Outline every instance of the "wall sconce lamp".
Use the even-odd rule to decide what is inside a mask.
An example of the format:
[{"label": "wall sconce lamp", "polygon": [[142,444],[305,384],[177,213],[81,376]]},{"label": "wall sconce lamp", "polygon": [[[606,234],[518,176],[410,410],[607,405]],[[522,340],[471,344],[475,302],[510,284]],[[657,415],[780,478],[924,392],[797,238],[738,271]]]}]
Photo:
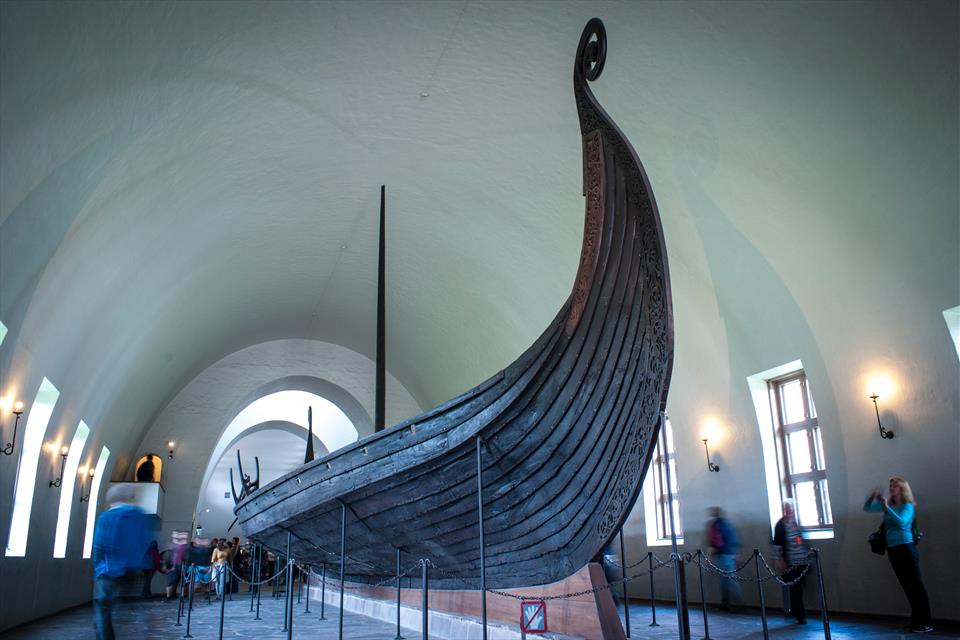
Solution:
[{"label": "wall sconce lamp", "polygon": [[709,454],[708,445],[708,439],[704,438],[702,441],[704,445],[706,454],[708,469],[711,472],[719,472],[720,469],[719,466],[711,462]]},{"label": "wall sconce lamp", "polygon": [[878,426],[880,434],[882,439],[894,439],[894,432],[884,429],[881,423],[879,413],[877,402],[879,395],[875,392],[869,396],[873,401],[877,418]]},{"label": "wall sconce lamp", "polygon": [[168,457],[169,461],[174,459],[174,453],[175,441],[172,441],[172,440],[167,442],[167,443],[169,450]]},{"label": "wall sconce lamp", "polygon": [[16,416],[12,441],[6,444],[6,446],[1,450],[4,455],[12,455],[15,447],[19,420],[23,412],[23,402],[17,401],[13,406],[13,412]]},{"label": "wall sconce lamp", "polygon": [[56,479],[49,482],[50,487],[61,487],[66,462],[69,451],[69,446],[64,446],[60,448],[61,464],[61,468],[59,476]]},{"label": "wall sconce lamp", "polygon": [[83,489],[81,486],[81,492],[80,501],[81,503],[90,501],[90,493],[92,486],[92,480],[95,475],[95,468],[90,468],[87,473],[88,477],[88,482],[87,491],[85,495],[83,493]]}]

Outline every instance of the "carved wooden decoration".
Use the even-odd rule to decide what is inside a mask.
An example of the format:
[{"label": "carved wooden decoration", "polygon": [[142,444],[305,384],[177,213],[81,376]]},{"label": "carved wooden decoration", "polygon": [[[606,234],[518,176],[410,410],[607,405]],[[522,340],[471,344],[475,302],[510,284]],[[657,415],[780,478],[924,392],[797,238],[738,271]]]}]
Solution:
[{"label": "carved wooden decoration", "polygon": [[286,545],[287,530],[293,534],[293,557],[311,564],[339,562],[341,503],[346,506],[346,571],[351,576],[388,576],[394,572],[396,547],[411,560],[428,557],[446,580],[466,579],[475,588],[479,567],[475,440],[482,437],[487,586],[501,588],[550,583],[570,576],[597,555],[616,533],[636,499],[651,455],[660,413],[665,407],[673,357],[672,307],[665,249],[657,207],[646,175],[632,147],[598,103],[587,83],[600,77],[607,51],[603,22],[595,18],[586,25],[576,54],[574,90],[583,141],[585,228],[579,271],[570,297],[538,340],[512,364],[475,388],[435,408],[310,463],[242,499],[235,510],[246,536],[278,550]]}]

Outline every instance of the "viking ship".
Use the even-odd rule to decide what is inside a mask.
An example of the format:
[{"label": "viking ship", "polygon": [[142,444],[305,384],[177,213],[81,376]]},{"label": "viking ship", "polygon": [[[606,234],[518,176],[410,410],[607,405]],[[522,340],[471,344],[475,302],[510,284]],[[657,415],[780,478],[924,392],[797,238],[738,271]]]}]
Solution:
[{"label": "viking ship", "polygon": [[503,588],[551,583],[572,574],[599,555],[618,532],[639,494],[665,407],[673,359],[672,307],[665,244],[650,182],[633,148],[596,99],[587,83],[599,78],[606,58],[606,31],[596,17],[586,25],[576,52],[573,87],[582,138],[585,225],[579,267],[570,296],[537,341],[501,372],[448,402],[306,464],[239,500],[234,511],[247,538],[283,552],[290,533],[292,558],[312,565],[339,563],[343,526],[345,574],[360,579],[393,574],[397,550],[411,561],[427,558],[446,579],[474,580],[481,574],[479,508],[482,503],[486,585]]}]

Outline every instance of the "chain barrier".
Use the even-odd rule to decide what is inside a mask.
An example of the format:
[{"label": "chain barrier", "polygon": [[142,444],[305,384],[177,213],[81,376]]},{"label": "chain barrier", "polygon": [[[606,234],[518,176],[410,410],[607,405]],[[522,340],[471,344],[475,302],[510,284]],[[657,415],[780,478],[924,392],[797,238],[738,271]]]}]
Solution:
[{"label": "chain barrier", "polygon": [[[695,563],[709,572],[722,578],[743,582],[756,582],[758,578],[736,575],[748,565],[753,558],[753,554],[739,566],[732,570],[725,570],[714,564],[706,554],[685,552],[671,555],[664,561],[655,555],[650,556],[656,564],[652,569],[612,581],[600,586],[575,592],[547,596],[526,594],[517,594],[490,588],[486,592],[518,600],[560,600],[580,597],[608,590],[617,585],[634,581],[647,576],[661,569],[672,567],[675,560],[679,560],[684,564]],[[783,580],[780,574],[771,568],[761,552],[757,554],[768,575],[760,579],[761,582],[775,580],[782,585],[789,587],[801,581],[810,570],[812,563],[791,566],[788,571],[802,566],[803,570],[797,577],[790,581]],[[416,563],[405,570],[398,576],[392,575],[376,583],[357,585],[343,584],[344,590],[353,591],[383,587],[413,573],[420,568]],[[248,581],[236,574],[230,566],[226,565],[227,570],[241,583],[257,586],[269,583],[283,575],[288,570],[286,565],[271,577],[258,581]],[[476,588],[465,579],[455,575],[433,564],[432,569],[446,578],[459,581],[469,588]],[[323,576],[315,572],[312,567],[306,571],[310,579],[324,580]],[[327,577],[326,581],[330,588],[339,588],[340,583],[338,579]],[[604,563],[620,568],[624,568],[617,562],[604,558]],[[639,562],[627,566],[628,569],[647,563],[649,559],[645,558]]]},{"label": "chain barrier", "polygon": [[[757,582],[757,578],[736,575],[748,566],[753,558],[753,554],[739,566],[732,570],[725,570],[718,567],[702,552],[695,554],[688,552],[675,554],[671,553],[668,559],[664,561],[654,555],[651,556],[656,565],[653,569],[609,582],[605,585],[575,592],[548,596],[525,594],[517,594],[494,589],[486,589],[490,593],[518,600],[559,600],[580,597],[585,595],[598,593],[609,589],[616,585],[630,582],[649,575],[658,570],[672,567],[675,560],[679,560],[684,564],[696,564],[710,572],[723,578],[752,583]],[[812,563],[791,566],[788,571],[795,569],[802,566],[803,570],[797,577],[790,581],[783,580],[781,575],[770,568],[762,553],[757,553],[769,575],[759,578],[761,582],[775,580],[783,586],[791,586],[798,583],[810,570]],[[645,560],[628,566],[629,569],[649,561]],[[620,563],[609,563],[616,566]]]},{"label": "chain barrier", "polygon": [[631,569],[643,564],[647,563],[647,558],[645,557],[641,560],[635,563],[628,565],[625,567],[618,561],[609,556],[603,556],[602,563],[616,568],[623,569]]},{"label": "chain barrier", "polygon": [[[598,587],[571,593],[561,594],[553,596],[533,596],[521,594],[520,595],[488,588],[487,592],[508,597],[519,600],[528,600],[532,599],[545,600],[552,600],[567,599],[605,591],[615,585],[636,580],[647,576],[652,572],[649,570],[629,576],[625,579],[619,579]],[[362,591],[366,589],[381,587],[396,581],[397,576],[391,576],[375,584],[352,585],[344,584],[344,590],[351,591]],[[476,589],[476,585],[472,585],[465,579],[454,575],[440,567],[432,564],[431,569],[448,579],[456,580],[462,583],[470,589]],[[419,565],[415,565],[400,573],[400,578],[405,577],[419,569]],[[327,577],[327,584],[334,589],[339,588],[339,580]],[[661,562],[657,558],[659,565],[653,569],[654,572],[662,568],[671,567],[670,563]],[[683,562],[692,562],[691,554],[684,554]],[[322,575],[315,573],[311,568],[310,573],[314,578],[322,579]]]},{"label": "chain barrier", "polygon": [[[784,586],[788,587],[798,583],[810,570],[812,563],[807,563],[803,565],[791,565],[788,570],[781,574],[770,567],[762,553],[757,554],[768,575],[759,580],[763,582],[774,580]],[[697,557],[697,563],[708,572],[723,578],[741,582],[757,582],[757,577],[744,577],[737,574],[747,566],[753,558],[753,554],[738,567],[732,570],[726,570],[719,567],[712,562],[707,555],[701,552]],[[790,581],[783,580],[781,576],[802,566],[803,570],[797,577]]]},{"label": "chain barrier", "polygon": [[458,581],[464,585],[469,589],[473,589],[475,590],[479,588],[479,585],[474,585],[467,581],[466,579],[452,574],[442,568],[432,564],[432,569],[443,576],[444,578]]},{"label": "chain barrier", "polygon": [[661,561],[656,555],[651,556],[656,563],[656,569],[672,566],[672,553],[671,556],[666,562]]},{"label": "chain barrier", "polygon": [[[398,578],[406,577],[415,571],[419,569],[419,565],[414,565],[401,572],[399,576],[392,575],[376,583],[355,585],[349,585],[344,582],[343,589],[349,591],[361,591],[366,589],[383,587],[392,582],[396,582]],[[329,577],[325,577],[327,585],[331,588],[339,588],[339,579]],[[324,577],[320,574],[314,572],[311,566],[309,570],[310,577],[323,581]]]},{"label": "chain barrier", "polygon": [[753,557],[752,554],[737,568],[730,570],[726,570],[719,567],[713,563],[707,555],[701,552],[699,555],[706,563],[707,570],[719,575],[733,577],[733,574],[739,573],[742,570],[750,563]]},{"label": "chain barrier", "polygon": [[[745,583],[756,583],[757,577],[736,575],[748,565],[755,557],[752,553],[744,563],[732,571],[724,570],[718,567],[711,562],[707,556],[701,553],[698,557],[703,559],[698,561],[698,564],[708,572],[722,578]],[[767,576],[761,579],[762,582],[771,580],[775,576]]]},{"label": "chain barrier", "polygon": [[268,583],[278,578],[288,570],[286,564],[282,569],[272,576],[259,581],[250,581],[246,580],[234,572],[232,568],[228,565],[225,565],[230,574],[231,574],[239,581],[237,582],[248,584],[252,586],[260,586]]},{"label": "chain barrier", "polygon": [[[762,553],[757,553],[763,565],[772,578],[782,585],[788,587],[795,585],[802,580],[809,571],[813,563],[808,562],[804,565],[791,565],[784,574],[779,574],[772,569],[768,564]],[[802,566],[803,569],[799,575],[791,581],[784,581],[780,576],[799,567]],[[808,552],[807,558],[809,559],[813,552]]]},{"label": "chain barrier", "polygon": [[517,594],[488,588],[487,592],[519,600],[556,600],[567,599],[592,594],[599,593],[610,589],[616,585],[631,582],[640,578],[646,577],[662,568],[672,567],[672,564],[668,562],[661,562],[654,555],[654,559],[659,563],[654,569],[645,571],[623,578],[609,582],[607,584],[581,591],[550,596],[523,594]]}]

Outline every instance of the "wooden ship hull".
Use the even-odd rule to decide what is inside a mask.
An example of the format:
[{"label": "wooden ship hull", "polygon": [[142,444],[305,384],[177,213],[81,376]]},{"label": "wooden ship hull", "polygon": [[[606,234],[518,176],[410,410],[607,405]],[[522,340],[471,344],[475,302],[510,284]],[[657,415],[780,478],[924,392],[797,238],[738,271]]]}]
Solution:
[{"label": "wooden ship hull", "polygon": [[635,501],[652,454],[666,400],[673,359],[672,307],[666,255],[658,211],[646,174],[630,144],[600,106],[586,83],[599,77],[607,50],[603,24],[594,18],[583,31],[575,62],[574,89],[582,134],[585,228],[579,269],[571,295],[539,339],[513,363],[478,386],[444,404],[309,463],[243,498],[234,509],[246,537],[282,553],[291,533],[293,558],[302,563],[336,565],[340,562],[341,518],[345,513],[345,575],[359,579],[389,576],[395,572],[397,548],[406,567],[425,557],[436,568],[434,576],[476,588],[480,569],[477,464],[477,439],[480,443],[486,584],[495,589],[549,583],[567,577],[595,558],[617,533]]}]

